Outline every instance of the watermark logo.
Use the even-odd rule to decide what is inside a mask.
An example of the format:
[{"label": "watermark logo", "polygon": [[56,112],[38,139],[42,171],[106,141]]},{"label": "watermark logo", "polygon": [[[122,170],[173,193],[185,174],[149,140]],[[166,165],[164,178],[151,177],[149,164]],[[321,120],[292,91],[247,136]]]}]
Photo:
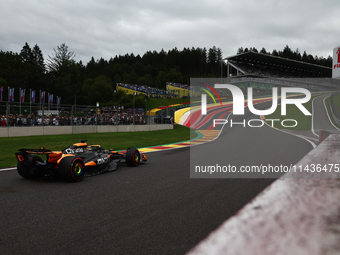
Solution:
[{"label": "watermark logo", "polygon": [[[215,104],[216,105],[217,105],[216,101],[214,97],[207,89],[201,88],[199,88],[205,92],[208,93],[206,94],[202,94],[201,96],[202,106],[202,115],[206,115],[207,113],[207,95],[208,94],[211,97]],[[219,100],[221,106],[222,106],[222,102],[220,97],[216,90],[208,84],[200,83],[201,84],[205,86],[211,90],[216,95]]]},{"label": "watermark logo", "polygon": [[[313,115],[302,105],[311,99],[311,94],[308,90],[303,88],[289,87],[281,87],[281,115],[284,116],[286,115],[286,109],[288,104],[292,104],[296,106],[304,115],[308,116]],[[244,101],[245,98],[242,90],[238,87],[234,85],[228,84],[215,84],[214,88],[206,84],[203,84],[213,92],[218,98],[222,107],[222,102],[219,95],[215,89],[227,89],[231,92],[233,100],[233,115],[244,115],[244,108],[245,110]],[[265,110],[261,110],[255,109],[253,102],[253,88],[248,86],[247,91],[247,96],[248,110],[255,115],[261,116],[262,115],[269,115],[275,112],[277,108],[278,104],[278,88],[272,88],[272,104],[270,108]],[[212,94],[206,89],[202,89],[206,94],[201,94],[201,115],[206,115],[207,113],[207,94],[213,98],[216,105],[216,102]],[[248,123],[250,127],[260,127],[264,125],[263,121],[258,119],[253,120],[249,120]],[[301,94],[306,96],[302,98],[289,98],[286,96],[290,93]],[[228,123],[228,120],[220,119],[214,119],[214,128],[216,124],[224,124]],[[293,121],[295,125],[285,127],[293,127],[297,125],[297,120],[292,119],[281,121],[281,124],[288,121]],[[258,122],[258,121],[263,122],[259,125],[253,125],[249,124],[249,122]],[[273,126],[275,121],[279,121],[276,119],[270,120]],[[241,123],[245,126],[245,121]]]}]

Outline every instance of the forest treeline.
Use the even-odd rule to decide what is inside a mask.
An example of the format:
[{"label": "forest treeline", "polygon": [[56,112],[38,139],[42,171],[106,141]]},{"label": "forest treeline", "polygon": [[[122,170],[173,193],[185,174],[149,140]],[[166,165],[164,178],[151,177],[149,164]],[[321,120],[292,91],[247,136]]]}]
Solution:
[{"label": "forest treeline", "polygon": [[[88,63],[74,61],[76,54],[68,49],[67,44],[61,44],[54,49],[54,53],[45,60],[42,52],[37,44],[31,48],[26,42],[22,49],[19,53],[0,51],[0,87],[4,87],[3,101],[6,101],[7,94],[6,87],[38,91],[42,90],[62,98],[62,104],[72,104],[76,100],[78,104],[93,104],[97,102],[105,103],[117,101],[119,95],[114,93],[116,83],[123,83],[145,85],[165,89],[166,82],[172,82],[190,84],[190,77],[219,77],[221,73],[226,74],[225,68],[222,64],[222,50],[214,46],[208,49],[204,48],[185,48],[181,50],[175,48],[168,51],[148,51],[141,56],[132,54],[118,55],[107,60],[101,58],[96,60],[93,56]],[[281,51],[274,50],[271,54],[263,48],[260,52],[320,65],[331,66],[332,62],[330,56],[326,59],[305,53],[301,54],[297,50],[293,51],[287,46]],[[249,51],[258,52],[255,48],[239,48],[237,54]],[[29,99],[29,93],[25,94]]]}]

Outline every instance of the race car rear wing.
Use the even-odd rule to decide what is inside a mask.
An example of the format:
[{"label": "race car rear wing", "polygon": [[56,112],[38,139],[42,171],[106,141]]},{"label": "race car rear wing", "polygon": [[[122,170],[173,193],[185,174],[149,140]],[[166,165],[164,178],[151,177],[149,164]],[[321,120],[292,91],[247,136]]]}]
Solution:
[{"label": "race car rear wing", "polygon": [[29,149],[23,148],[18,150],[22,153],[38,154],[49,154],[54,153],[50,150],[46,149],[42,147],[43,148],[37,149]]}]

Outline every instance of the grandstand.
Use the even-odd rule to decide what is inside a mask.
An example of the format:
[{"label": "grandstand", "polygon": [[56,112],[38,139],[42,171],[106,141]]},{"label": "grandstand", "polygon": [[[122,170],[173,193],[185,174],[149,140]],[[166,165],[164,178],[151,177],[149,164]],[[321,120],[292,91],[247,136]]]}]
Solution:
[{"label": "grandstand", "polygon": [[177,83],[167,82],[166,85],[166,90],[170,93],[175,94],[180,98],[186,98],[190,96],[190,86],[188,85]]},{"label": "grandstand", "polygon": [[331,78],[332,76],[332,68],[279,57],[250,51],[248,52],[228,57],[224,59],[227,67],[227,82],[233,84],[237,85],[242,88],[248,87],[252,87],[259,90],[269,90],[273,87],[291,86],[298,87],[302,87],[317,91],[324,90],[336,90],[340,89],[340,82]]},{"label": "grandstand", "polygon": [[177,96],[176,94],[172,93],[169,91],[143,85],[129,84],[118,83],[117,82],[116,87],[117,90],[121,90],[128,94],[134,95],[135,92],[137,96],[138,95],[144,95],[148,97],[149,98],[176,98]]}]

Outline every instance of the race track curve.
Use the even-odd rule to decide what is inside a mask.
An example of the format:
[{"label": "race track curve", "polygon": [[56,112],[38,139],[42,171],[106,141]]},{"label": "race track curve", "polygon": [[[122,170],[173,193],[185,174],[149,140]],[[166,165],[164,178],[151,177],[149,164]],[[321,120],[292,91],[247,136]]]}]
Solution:
[{"label": "race track curve", "polygon": [[[190,178],[190,150],[196,150],[204,155],[208,164],[214,150],[219,149],[226,160],[235,165],[251,165],[263,163],[278,164],[294,164],[313,147],[306,140],[275,130],[265,125],[261,128],[225,127],[219,138],[212,142],[190,148],[148,153],[148,162],[135,168],[123,166],[114,172],[86,178],[81,183],[65,183],[54,177],[38,180],[24,180],[14,171],[0,171],[0,226],[1,230],[0,241],[3,254],[170,254],[184,254],[224,221],[233,215],[265,188],[273,182],[276,178]],[[259,106],[266,110],[269,103],[264,103]],[[247,113],[246,119],[255,118],[253,114]],[[240,121],[238,116],[234,121]]]}]

